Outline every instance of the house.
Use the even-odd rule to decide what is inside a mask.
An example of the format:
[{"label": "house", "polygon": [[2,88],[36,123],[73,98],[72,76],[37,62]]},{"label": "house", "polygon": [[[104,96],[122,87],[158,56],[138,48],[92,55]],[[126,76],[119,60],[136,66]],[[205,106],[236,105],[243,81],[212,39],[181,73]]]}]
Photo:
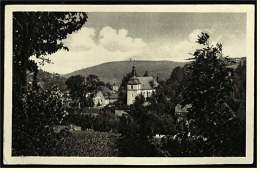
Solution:
[{"label": "house", "polygon": [[133,75],[129,80],[127,86],[127,105],[130,105],[134,103],[136,97],[140,95],[142,95],[145,99],[153,94],[154,91],[155,93],[155,89],[158,85],[158,83],[152,76],[148,76],[140,77],[136,76],[136,70],[135,66],[133,66],[132,71],[132,75]]},{"label": "house", "polygon": [[102,91],[99,91],[94,95],[93,99],[94,107],[100,107],[105,106],[109,103],[108,102],[105,97],[103,92]]},{"label": "house", "polygon": [[118,92],[119,90],[119,86],[115,83],[113,83],[112,88],[112,89],[114,92]]},{"label": "house", "polygon": [[118,93],[114,92],[116,91],[110,90],[110,89],[106,87],[102,87],[94,96],[93,99],[94,107],[103,107],[109,104],[116,102],[118,98]]}]

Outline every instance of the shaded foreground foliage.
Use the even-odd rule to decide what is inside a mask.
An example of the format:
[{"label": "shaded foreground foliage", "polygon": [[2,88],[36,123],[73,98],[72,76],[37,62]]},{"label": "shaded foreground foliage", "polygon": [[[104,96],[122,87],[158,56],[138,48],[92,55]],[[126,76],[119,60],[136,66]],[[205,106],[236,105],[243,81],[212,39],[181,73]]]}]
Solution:
[{"label": "shaded foreground foliage", "polygon": [[52,133],[51,126],[61,124],[64,118],[68,115],[70,98],[66,97],[59,89],[45,90],[41,89],[40,87],[36,88],[29,84],[23,97],[18,102],[16,107],[20,109],[19,111],[15,111],[15,125],[13,125],[13,134],[14,138],[13,149],[13,155],[46,155],[53,144],[55,144],[52,139]]},{"label": "shaded foreground foliage", "polygon": [[[198,49],[193,53],[194,61],[188,65],[185,77],[182,86],[181,84],[182,105],[190,104],[191,106],[188,111],[187,116],[187,128],[184,133],[186,139],[197,139],[201,137],[202,142],[199,143],[202,155],[209,156],[236,156],[245,155],[245,132],[241,121],[238,117],[238,105],[239,105],[234,96],[234,68],[230,67],[235,64],[222,54],[222,44],[218,43],[212,46],[209,42],[209,36],[207,33],[203,33],[198,36],[198,43],[204,46],[200,49]],[[187,154],[188,156],[201,155],[201,154],[193,151],[194,148],[190,148]]]},{"label": "shaded foreground foliage", "polygon": [[[53,124],[60,123],[63,116],[66,112],[63,99],[58,91],[45,92],[45,90],[39,90],[37,83],[38,65],[31,57],[35,57],[41,60],[41,63],[50,62],[50,60],[45,58],[46,55],[54,53],[60,49],[68,49],[61,41],[67,37],[67,35],[80,29],[87,21],[87,13],[75,12],[15,12],[13,15],[13,87],[12,97],[13,95],[12,132],[12,151],[14,155],[40,155],[48,151],[48,143],[45,139],[50,133],[48,129],[44,126]],[[28,79],[28,75],[29,73],[33,75],[32,83]]]},{"label": "shaded foreground foliage", "polygon": [[108,157],[117,156],[118,151],[117,148],[116,143],[118,136],[119,135],[114,133],[108,132],[99,132],[90,129],[82,131],[77,131],[70,133],[65,133],[55,137],[57,144],[56,143],[57,148],[49,154],[51,155],[56,156],[74,156],[95,157]]}]

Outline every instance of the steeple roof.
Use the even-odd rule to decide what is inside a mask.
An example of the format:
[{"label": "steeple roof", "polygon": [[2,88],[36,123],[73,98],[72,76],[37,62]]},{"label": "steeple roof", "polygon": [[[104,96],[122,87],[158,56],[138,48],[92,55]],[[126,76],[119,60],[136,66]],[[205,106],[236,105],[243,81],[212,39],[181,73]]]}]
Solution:
[{"label": "steeple roof", "polygon": [[136,85],[141,84],[139,80],[136,76],[133,76],[133,78],[132,76],[128,82],[129,85]]},{"label": "steeple roof", "polygon": [[153,89],[158,86],[158,82],[151,76],[137,77],[136,73],[136,69],[134,65],[133,64],[132,71],[132,75],[133,75],[128,82],[128,85],[137,85],[141,84],[141,90],[149,90]]}]

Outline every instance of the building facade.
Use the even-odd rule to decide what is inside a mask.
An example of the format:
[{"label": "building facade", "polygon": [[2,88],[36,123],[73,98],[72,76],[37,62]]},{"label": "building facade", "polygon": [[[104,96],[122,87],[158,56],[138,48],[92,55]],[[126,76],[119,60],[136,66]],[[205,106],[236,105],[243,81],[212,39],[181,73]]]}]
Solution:
[{"label": "building facade", "polygon": [[115,103],[118,99],[118,93],[106,87],[102,87],[101,90],[100,90],[94,95],[93,99],[94,107],[103,107],[109,104]]},{"label": "building facade", "polygon": [[158,85],[158,83],[152,76],[148,76],[140,77],[136,76],[136,70],[135,66],[133,66],[132,73],[133,76],[129,79],[127,86],[127,105],[130,105],[134,103],[136,97],[140,95],[142,95],[146,100],[146,98],[151,96],[155,90],[155,89]]}]

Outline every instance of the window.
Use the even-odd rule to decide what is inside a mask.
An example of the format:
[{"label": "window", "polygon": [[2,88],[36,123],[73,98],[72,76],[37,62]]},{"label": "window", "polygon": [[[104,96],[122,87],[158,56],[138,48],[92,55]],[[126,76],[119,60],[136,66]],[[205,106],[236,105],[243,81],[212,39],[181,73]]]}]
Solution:
[{"label": "window", "polygon": [[133,89],[133,85],[131,85],[131,89]]}]

